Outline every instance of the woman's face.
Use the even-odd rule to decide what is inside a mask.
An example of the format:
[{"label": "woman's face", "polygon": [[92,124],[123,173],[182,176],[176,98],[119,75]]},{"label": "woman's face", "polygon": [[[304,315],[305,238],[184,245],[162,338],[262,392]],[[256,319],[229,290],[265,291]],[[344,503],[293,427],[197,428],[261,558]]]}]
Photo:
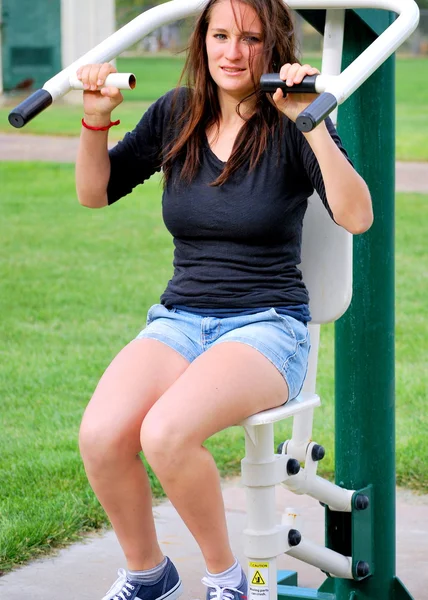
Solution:
[{"label": "woman's face", "polygon": [[251,73],[252,69],[256,82],[262,73],[263,34],[261,21],[253,8],[238,0],[235,0],[232,7],[231,0],[222,0],[213,6],[210,18],[206,40],[206,45],[209,71],[220,92],[241,100],[253,92],[254,88]]}]

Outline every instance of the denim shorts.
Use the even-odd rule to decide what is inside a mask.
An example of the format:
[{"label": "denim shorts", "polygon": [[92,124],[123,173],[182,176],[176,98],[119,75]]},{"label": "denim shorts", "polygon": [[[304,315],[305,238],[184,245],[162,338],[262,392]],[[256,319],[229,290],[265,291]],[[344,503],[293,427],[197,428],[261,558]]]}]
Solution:
[{"label": "denim shorts", "polygon": [[280,314],[273,308],[255,314],[230,316],[223,318],[201,315],[175,308],[169,309],[160,304],[155,304],[148,311],[146,328],[138,335],[137,339],[149,338],[162,342],[178,352],[186,359],[191,362],[211,347],[224,342],[239,342],[250,346],[262,353],[280,372],[288,385],[289,399],[295,398],[301,390],[306,376],[310,346],[309,333],[305,324],[290,316]]}]

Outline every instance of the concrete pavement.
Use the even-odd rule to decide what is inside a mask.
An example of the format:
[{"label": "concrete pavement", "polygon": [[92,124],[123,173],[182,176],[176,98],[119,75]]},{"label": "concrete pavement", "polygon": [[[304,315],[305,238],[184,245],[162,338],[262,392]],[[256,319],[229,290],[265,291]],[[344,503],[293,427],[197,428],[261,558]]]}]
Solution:
[{"label": "concrete pavement", "polygon": [[[124,566],[123,555],[113,532],[109,531],[104,533],[87,537],[85,542],[73,545],[52,557],[34,562],[0,579],[0,598],[11,600],[100,600],[116,578],[117,569]],[[428,497],[414,495],[406,491],[397,491],[397,574],[416,600],[426,600],[428,596]],[[197,545],[170,503],[166,501],[154,508],[156,526],[162,549],[176,564],[184,583],[183,600],[205,598],[205,590],[200,581],[204,573],[204,565]],[[319,544],[324,544],[324,511],[317,501],[305,496],[296,496],[279,486],[277,490],[278,519],[286,507],[298,507],[303,517],[303,535]],[[232,547],[237,557],[246,565],[242,552],[242,532],[245,526],[245,495],[244,490],[237,479],[224,483],[223,492]],[[299,586],[317,588],[325,578],[322,572],[283,554],[278,560],[278,568],[296,570],[299,574]]]},{"label": "concrete pavement", "polygon": [[[18,133],[0,133],[0,161],[34,160],[60,162],[74,162],[77,153],[78,139],[74,137],[62,137],[40,136],[16,132]],[[402,163],[398,162],[396,166],[396,191],[424,193],[428,193],[428,163]]]}]

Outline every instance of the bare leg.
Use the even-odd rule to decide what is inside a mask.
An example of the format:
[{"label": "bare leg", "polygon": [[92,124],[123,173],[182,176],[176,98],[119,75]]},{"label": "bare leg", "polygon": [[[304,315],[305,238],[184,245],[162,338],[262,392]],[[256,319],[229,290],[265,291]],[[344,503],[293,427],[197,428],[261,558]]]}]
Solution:
[{"label": "bare leg", "polygon": [[163,556],[157,541],[152,511],[152,501],[149,480],[143,464],[138,454],[141,450],[140,429],[146,413],[158,399],[188,367],[188,363],[183,357],[167,346],[155,340],[142,339],[133,341],[119,353],[103,375],[87,408],[82,422],[80,434],[80,447],[89,481],[111,522],[126,557],[128,568],[134,570],[152,569],[162,561]]},{"label": "bare leg", "polygon": [[216,432],[238,423],[247,417],[260,411],[283,404],[288,398],[288,390],[284,379],[274,366],[258,351],[243,344],[230,342],[216,345],[193,362],[185,372],[164,394],[148,413],[141,429],[141,442],[145,455],[162,484],[166,493],[200,546],[209,571],[217,574],[230,567],[234,561],[229,542],[219,476],[213,458],[202,445],[205,440]]}]

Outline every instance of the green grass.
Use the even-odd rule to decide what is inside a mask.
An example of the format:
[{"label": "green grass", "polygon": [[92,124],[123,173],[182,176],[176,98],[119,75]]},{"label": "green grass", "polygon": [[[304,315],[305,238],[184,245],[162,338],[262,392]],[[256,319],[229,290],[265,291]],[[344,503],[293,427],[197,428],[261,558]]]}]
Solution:
[{"label": "green grass", "polygon": [[396,73],[396,151],[398,160],[411,161],[428,161],[428,81],[424,74],[428,73],[428,58],[417,59],[413,58],[401,58],[397,60]]},{"label": "green grass", "polygon": [[[3,571],[77,538],[79,534],[106,525],[106,518],[89,487],[78,453],[77,434],[82,413],[102,372],[118,351],[144,326],[147,307],[157,301],[171,275],[172,242],[161,221],[160,182],[155,178],[110,209],[93,211],[80,207],[75,197],[72,165],[0,163],[2,194],[0,292],[0,383],[2,407],[2,430],[0,440],[0,567]],[[427,266],[425,224],[428,217],[428,195],[399,195],[397,213],[397,474],[399,484],[428,493],[427,413],[425,409],[427,386],[428,325],[426,317]],[[327,448],[327,457],[320,465],[322,474],[332,475],[334,462],[333,427],[333,327],[323,327],[318,383],[324,406],[316,411],[314,437]],[[214,436],[208,443],[223,476],[237,475],[243,453],[243,431],[238,427]],[[280,425],[276,433],[277,443],[287,437],[288,428]],[[155,497],[163,492],[152,476]]]},{"label": "green grass", "polygon": [[[397,59],[396,76],[396,145],[397,159],[405,161],[428,161],[428,79],[420,75],[428,71],[428,58],[399,58]],[[133,92],[125,92],[126,100],[116,111],[121,120],[121,125],[110,132],[112,139],[120,139],[125,132],[133,128],[149,104],[176,85],[183,65],[183,57],[167,57],[123,58],[118,60],[118,69],[125,72],[135,72],[139,84]],[[78,135],[80,130],[80,121],[82,114],[81,105],[73,106],[59,102],[37,117],[21,131],[21,135],[26,133],[60,135]],[[20,100],[11,100],[9,105],[0,109],[0,131],[7,132],[14,131],[6,120],[10,110]],[[316,66],[320,63],[319,58],[304,57]]]},{"label": "green grass", "polygon": [[425,466],[428,462],[428,452],[426,442],[426,434],[428,430],[428,414],[426,408],[426,403],[428,396],[428,330],[427,307],[428,271],[428,255],[426,241],[426,220],[428,216],[428,196],[413,194],[399,194],[398,199],[396,246],[396,310],[397,314],[396,327],[397,385],[397,482],[402,485],[428,491],[428,471]]}]

